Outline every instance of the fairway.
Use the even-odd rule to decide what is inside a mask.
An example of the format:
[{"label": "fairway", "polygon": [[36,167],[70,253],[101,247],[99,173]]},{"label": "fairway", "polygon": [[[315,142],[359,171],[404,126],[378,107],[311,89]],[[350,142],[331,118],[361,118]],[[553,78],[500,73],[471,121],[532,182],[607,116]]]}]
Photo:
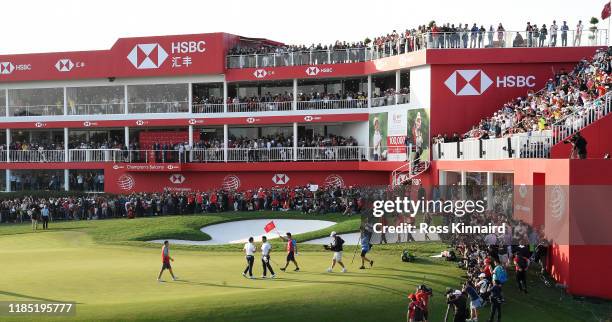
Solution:
[{"label": "fairway", "polygon": [[[241,275],[245,262],[239,246],[171,246],[175,272],[181,279],[173,282],[166,272],[163,278],[167,281],[159,284],[155,279],[161,265],[159,245],[125,239],[126,233],[116,232],[116,241],[104,243],[99,241],[119,226],[140,227],[143,222],[149,225],[172,220],[177,226],[195,220],[216,221],[242,218],[240,214],[206,218],[189,216],[127,220],[123,219],[100,221],[57,223],[52,231],[32,233],[26,225],[4,226],[0,231],[1,257],[4,264],[0,276],[0,300],[77,301],[77,315],[69,319],[84,321],[154,320],[159,321],[279,321],[289,317],[294,321],[404,321],[408,301],[405,296],[423,282],[434,288],[430,321],[441,321],[446,308],[443,295],[446,286],[457,287],[463,272],[454,265],[424,256],[444,248],[441,244],[397,245],[375,246],[371,257],[376,261],[374,269],[358,270],[358,257],[351,266],[352,246],[345,251],[345,263],[349,264],[349,273],[324,273],[331,259],[331,253],[320,251],[320,245],[306,245],[297,258],[303,271],[283,273],[277,270],[277,280],[247,280]],[[596,321],[595,316],[601,317],[610,312],[610,304],[585,304],[560,295],[559,290],[543,288],[532,276],[529,296],[519,295],[513,282],[504,290],[507,299],[504,315],[506,321]],[[400,250],[408,246],[423,256],[415,263],[402,263],[399,259]],[[281,244],[273,243],[272,260],[278,264],[285,262]],[[341,227],[354,219],[331,217]],[[261,265],[258,255],[254,271],[256,277],[261,275]],[[153,232],[132,232],[132,239],[144,234],[149,238]],[[311,233],[311,238],[322,237],[326,230]],[[66,320],[66,317],[45,317],[40,320]],[[481,314],[489,314],[488,306]],[[163,238],[163,233],[154,237]]]}]

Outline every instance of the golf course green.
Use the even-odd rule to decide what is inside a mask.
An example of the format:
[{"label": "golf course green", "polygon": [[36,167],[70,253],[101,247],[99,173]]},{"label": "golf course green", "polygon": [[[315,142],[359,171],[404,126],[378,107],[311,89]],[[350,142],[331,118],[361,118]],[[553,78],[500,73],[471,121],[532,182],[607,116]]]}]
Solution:
[{"label": "golf course green", "polygon": [[[3,263],[0,276],[0,301],[77,301],[76,315],[69,317],[29,316],[25,318],[0,316],[1,321],[127,321],[229,321],[233,322],[276,321],[304,322],[309,321],[406,321],[407,297],[420,284],[425,283],[434,289],[430,312],[430,322],[442,321],[446,307],[443,294],[446,287],[459,287],[463,273],[455,264],[428,257],[445,249],[440,242],[425,242],[397,245],[376,245],[370,254],[375,263],[372,269],[359,270],[359,256],[351,263],[355,246],[346,246],[344,260],[348,267],[348,273],[325,273],[331,261],[331,253],[323,251],[322,246],[298,244],[301,272],[277,272],[277,279],[246,279],[241,275],[245,262],[240,245],[195,246],[171,245],[174,272],[180,279],[172,282],[168,273],[164,273],[165,282],[160,283],[156,280],[161,264],[160,245],[146,241],[156,239],[205,240],[209,237],[198,230],[203,226],[225,221],[262,218],[320,219],[333,221],[338,224],[325,229],[295,236],[301,241],[327,236],[333,230],[343,233],[357,231],[360,218],[336,216],[307,216],[295,213],[272,213],[260,212],[213,215],[173,216],[168,217],[64,222],[52,222],[48,231],[32,231],[29,224],[0,225],[0,257]],[[611,316],[611,302],[578,300],[553,288],[547,288],[533,275],[529,275],[530,294],[519,294],[512,278],[504,290],[506,301],[503,307],[504,321],[534,322],[538,321],[603,321]],[[283,244],[274,241],[272,256],[275,269],[284,262]],[[415,263],[400,262],[400,253],[406,247],[418,256]],[[261,265],[258,254],[254,271],[258,278],[261,274]],[[489,306],[481,310],[481,321],[487,321]],[[253,227],[255,233],[260,234],[263,227]]]}]

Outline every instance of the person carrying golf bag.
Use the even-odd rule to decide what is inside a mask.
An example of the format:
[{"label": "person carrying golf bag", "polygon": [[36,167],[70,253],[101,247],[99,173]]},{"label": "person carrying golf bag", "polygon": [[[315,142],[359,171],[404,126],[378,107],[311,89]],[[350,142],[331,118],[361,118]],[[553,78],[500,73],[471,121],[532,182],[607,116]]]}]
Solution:
[{"label": "person carrying golf bag", "polygon": [[365,262],[368,262],[370,266],[370,269],[373,265],[374,261],[366,257],[366,255],[371,249],[370,238],[371,240],[371,234],[368,234],[365,230],[361,235],[361,241],[360,239],[361,249],[361,258],[362,264],[359,269],[365,269]]}]

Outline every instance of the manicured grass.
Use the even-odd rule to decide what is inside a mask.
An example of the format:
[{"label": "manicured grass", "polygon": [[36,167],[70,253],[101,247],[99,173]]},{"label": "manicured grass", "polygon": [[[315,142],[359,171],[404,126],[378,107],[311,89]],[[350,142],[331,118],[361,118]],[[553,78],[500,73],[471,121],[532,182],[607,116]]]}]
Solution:
[{"label": "manicured grass", "polygon": [[[371,255],[376,262],[373,269],[357,270],[359,257],[351,264],[352,248],[345,250],[345,263],[349,265],[349,273],[323,273],[331,261],[331,253],[320,251],[320,246],[312,245],[311,251],[302,244],[298,259],[302,272],[278,272],[278,280],[246,280],[240,274],[245,264],[243,255],[233,246],[172,247],[173,266],[181,281],[173,282],[165,274],[166,283],[157,283],[155,279],[161,264],[159,246],[142,241],[160,238],[194,239],[202,225],[214,222],[242,218],[274,218],[272,214],[245,214],[210,216],[188,216],[53,223],[51,231],[31,233],[27,225],[0,226],[0,257],[4,263],[0,280],[0,300],[49,300],[78,302],[76,318],[27,318],[28,321],[46,320],[115,321],[137,320],[144,321],[289,321],[405,321],[406,295],[423,282],[433,287],[435,295],[432,299],[430,321],[441,321],[446,307],[442,293],[447,286],[455,287],[460,283],[463,272],[453,264],[424,256],[441,251],[445,247],[438,243],[419,243],[375,246]],[[503,308],[505,321],[598,321],[612,312],[610,301],[599,304],[578,302],[554,289],[543,287],[534,276],[529,276],[530,295],[518,294],[512,279],[504,290],[507,301]],[[329,219],[339,223],[337,231],[353,231],[359,218],[343,218],[339,216],[309,217],[315,219]],[[407,247],[420,255],[416,263],[404,263],[399,260],[401,250]],[[281,244],[274,244],[273,260],[275,268],[285,260]],[[316,238],[328,235],[327,230],[299,238]],[[257,277],[262,273],[258,255],[254,271]],[[297,218],[301,215],[276,213],[284,218]],[[490,309],[484,308],[480,321],[484,321]],[[25,320],[1,317],[3,321]]]}]

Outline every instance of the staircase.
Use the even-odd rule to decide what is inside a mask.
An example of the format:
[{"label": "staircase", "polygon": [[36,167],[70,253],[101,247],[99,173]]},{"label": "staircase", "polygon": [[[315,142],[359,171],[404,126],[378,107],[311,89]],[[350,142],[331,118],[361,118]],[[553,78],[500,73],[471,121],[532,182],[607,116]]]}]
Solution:
[{"label": "staircase", "polygon": [[612,112],[612,92],[608,92],[603,96],[593,101],[591,108],[584,110],[577,111],[565,117],[558,121],[552,126],[553,134],[553,145],[554,145],[563,141],[577,132]]},{"label": "staircase", "polygon": [[392,185],[393,187],[405,184],[411,182],[411,180],[417,177],[428,170],[430,166],[430,160],[420,160],[415,165],[414,156],[414,152],[411,145],[410,147],[409,160],[404,164],[397,168],[392,172]]}]

